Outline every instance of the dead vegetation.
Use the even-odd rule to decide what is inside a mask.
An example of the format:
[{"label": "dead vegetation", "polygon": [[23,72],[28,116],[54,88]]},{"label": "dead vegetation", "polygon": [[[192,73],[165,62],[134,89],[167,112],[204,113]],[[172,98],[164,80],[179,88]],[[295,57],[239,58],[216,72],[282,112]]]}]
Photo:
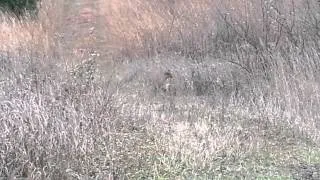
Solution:
[{"label": "dead vegetation", "polygon": [[[37,26],[46,20],[18,22],[14,25],[8,17],[2,21],[1,26],[8,27],[6,39],[7,45],[2,45],[4,52],[0,56],[0,176],[7,178],[21,177],[35,179],[257,179],[293,179],[319,179],[319,108],[320,104],[319,73],[319,9],[315,1],[300,0],[266,1],[234,1],[230,4],[213,0],[192,1],[140,0],[118,1],[102,1],[107,28],[105,34],[110,40],[106,46],[118,47],[118,51],[104,60],[95,55],[84,61],[78,61],[76,67],[65,63],[64,57],[51,55],[53,51],[59,51],[56,45],[46,46],[55,42],[51,32],[56,32],[52,26]],[[21,30],[32,30],[36,35],[32,36]],[[34,51],[39,51],[48,56],[35,56]],[[98,64],[103,60],[110,61],[109,66]],[[37,49],[34,45],[35,41],[42,45]],[[42,36],[48,37],[44,43]],[[47,17],[54,14],[52,10]],[[18,48],[31,50],[24,51]]]}]

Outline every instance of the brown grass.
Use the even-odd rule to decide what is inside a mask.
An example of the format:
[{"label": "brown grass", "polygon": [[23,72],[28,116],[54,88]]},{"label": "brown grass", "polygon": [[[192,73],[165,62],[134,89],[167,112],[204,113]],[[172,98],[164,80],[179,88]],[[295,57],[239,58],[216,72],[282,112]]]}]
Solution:
[{"label": "brown grass", "polygon": [[[309,9],[300,7],[305,13],[297,11],[287,16],[293,4],[288,0],[276,6],[289,7],[279,14],[276,9],[272,10],[271,5],[262,5],[255,1],[176,0],[174,6],[163,0],[131,0],[125,1],[105,0],[103,9],[107,24],[106,35],[111,39],[109,43],[119,48],[118,56],[113,58],[113,65],[100,67],[93,56],[74,67],[66,67],[66,63],[49,55],[43,58],[35,58],[30,54],[18,56],[0,56],[0,133],[0,175],[7,179],[18,177],[37,179],[244,179],[319,179],[320,142],[319,119],[320,95],[319,26],[320,19],[316,5]],[[10,25],[36,31],[35,40],[43,35],[53,38],[52,34],[59,25],[59,18],[52,10],[46,17],[56,18],[57,25],[52,27],[48,18]],[[38,44],[28,44],[32,39],[27,35],[20,34],[21,42],[27,36],[26,49],[38,48]],[[16,42],[20,40],[16,34],[10,34]]]},{"label": "brown grass", "polygon": [[1,21],[0,26],[0,41],[2,42],[0,45],[0,51],[8,52],[13,53],[24,52],[33,52],[40,53],[43,55],[53,55],[55,52],[56,42],[55,38],[55,34],[59,25],[59,11],[55,11],[62,8],[57,8],[59,5],[59,1],[47,0],[42,1],[42,2],[38,17],[36,19],[32,17],[28,16],[24,17],[23,22],[14,17],[9,14],[0,14]]},{"label": "brown grass", "polygon": [[[130,54],[136,55],[149,53],[156,54],[164,49],[173,49],[181,51],[194,51],[185,49],[186,44],[191,45],[193,49],[200,49],[207,52],[210,45],[208,38],[219,31],[218,22],[221,18],[225,18],[244,27],[250,24],[250,26],[256,34],[263,35],[266,28],[275,30],[278,28],[275,17],[281,17],[285,19],[290,19],[292,14],[297,14],[297,8],[303,4],[303,0],[286,0],[275,3],[271,1],[258,1],[252,0],[248,1],[238,0],[229,1],[213,0],[152,0],[148,1],[142,0],[130,0],[126,1],[110,0],[100,0],[103,5],[102,12],[106,18],[107,27],[106,34],[110,39],[108,43]],[[266,24],[270,24],[267,28]]]},{"label": "brown grass", "polygon": [[132,51],[137,53],[141,52],[143,47],[148,46],[145,39],[151,39],[160,43],[166,43],[168,37],[172,41],[176,41],[175,36],[186,35],[191,33],[195,29],[200,30],[203,26],[208,25],[207,22],[213,18],[209,12],[212,9],[217,7],[208,0],[194,1],[190,0],[184,1],[175,1],[174,3],[165,0],[157,1],[153,0],[147,2],[138,0],[122,1],[110,0],[112,1],[101,1],[104,5],[103,13],[105,16],[108,29],[106,33],[114,40],[110,43],[114,43],[119,47],[125,48],[134,47]]}]

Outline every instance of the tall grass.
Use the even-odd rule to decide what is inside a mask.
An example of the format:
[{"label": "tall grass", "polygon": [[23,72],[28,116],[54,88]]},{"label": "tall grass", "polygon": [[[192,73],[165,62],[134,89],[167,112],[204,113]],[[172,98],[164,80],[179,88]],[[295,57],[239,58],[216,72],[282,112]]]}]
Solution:
[{"label": "tall grass", "polygon": [[118,52],[108,60],[113,62],[109,67],[101,66],[99,57],[94,56],[74,67],[67,67],[61,59],[53,56],[39,57],[26,53],[8,53],[0,55],[0,93],[0,176],[7,178],[21,177],[33,179],[204,179],[309,178],[319,178],[319,82],[319,55],[318,40],[319,11],[314,1],[281,1],[276,2],[258,1],[233,1],[229,3],[210,0],[192,1],[154,1],[141,1],[134,0],[125,2],[105,1],[106,34],[110,39],[109,43],[118,48]]},{"label": "tall grass", "polygon": [[[106,19],[107,27],[106,36],[110,37],[110,43],[130,54],[134,56],[140,54],[154,54],[166,52],[178,52],[191,57],[205,55],[213,51],[216,41],[217,33],[225,32],[225,26],[237,29],[228,29],[226,38],[236,40],[232,36],[236,34],[251,43],[260,43],[250,41],[259,41],[259,38],[265,41],[275,41],[274,38],[279,37],[275,33],[279,33],[279,31],[286,30],[296,21],[296,17],[300,12],[300,7],[312,1],[288,0],[284,0],[276,2],[272,1],[247,1],[237,0],[233,1],[205,0],[198,1],[190,0],[185,1],[175,0],[148,1],[132,0],[121,2],[114,0],[109,1],[103,1],[106,8],[103,9]],[[277,37],[268,37],[272,35]],[[236,27],[231,25],[236,24]]]},{"label": "tall grass", "polygon": [[38,53],[42,55],[51,55],[55,54],[54,50],[56,49],[57,43],[56,39],[57,35],[60,17],[59,16],[60,12],[58,7],[61,6],[61,1],[46,0],[41,2],[41,7],[39,10],[37,18],[36,18],[31,14],[26,14],[25,16],[18,18],[14,15],[7,12],[2,12],[0,15],[0,22],[1,20],[0,29],[0,41],[1,39],[0,51],[5,52],[18,53],[24,51],[32,51]]}]

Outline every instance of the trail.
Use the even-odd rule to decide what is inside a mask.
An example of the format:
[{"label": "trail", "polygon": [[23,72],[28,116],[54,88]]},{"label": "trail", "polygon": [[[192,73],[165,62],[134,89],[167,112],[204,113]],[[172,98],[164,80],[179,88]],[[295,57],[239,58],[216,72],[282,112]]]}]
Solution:
[{"label": "trail", "polygon": [[108,55],[108,51],[105,45],[105,40],[104,36],[106,32],[105,33],[104,22],[103,24],[104,19],[101,14],[101,0],[65,0],[63,6],[63,15],[62,22],[60,30],[61,38],[61,47],[63,52],[66,57],[71,58],[79,59],[80,58],[86,58],[93,54],[99,54],[100,59],[104,58]]}]

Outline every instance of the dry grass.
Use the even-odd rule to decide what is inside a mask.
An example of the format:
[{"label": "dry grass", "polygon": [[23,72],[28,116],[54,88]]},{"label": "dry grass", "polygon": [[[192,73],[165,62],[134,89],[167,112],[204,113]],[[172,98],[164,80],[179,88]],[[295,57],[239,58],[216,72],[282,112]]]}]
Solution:
[{"label": "dry grass", "polygon": [[[125,49],[125,50],[132,49],[129,53],[135,54],[139,54],[149,50],[156,51],[153,46],[160,46],[162,47],[169,43],[180,43],[177,37],[181,35],[184,36],[190,35],[193,31],[198,30],[205,26],[214,26],[214,24],[208,24],[207,22],[213,19],[212,14],[210,9],[216,9],[215,5],[206,0],[200,1],[165,1],[167,0],[159,1],[148,1],[148,2],[136,0],[125,1],[121,2],[114,0],[109,1],[101,1],[104,5],[103,14],[105,15],[107,24],[108,31],[107,33],[113,41],[110,43],[113,43],[118,47]],[[148,43],[162,43],[158,45],[154,44],[145,44]]]},{"label": "dry grass", "polygon": [[5,52],[9,51],[10,52],[18,52],[27,48],[36,49],[41,48],[39,52],[45,52],[50,51],[51,47],[51,41],[50,37],[39,23],[35,22],[26,22],[20,23],[16,18],[4,17],[7,15],[2,15],[4,19],[0,26],[1,32],[0,38],[2,43],[1,46],[1,51]]},{"label": "dry grass", "polygon": [[[294,6],[288,1],[283,1],[285,7],[295,7],[294,14],[285,17],[275,11],[265,14],[269,10],[282,4],[267,5],[256,4],[250,5],[245,1],[229,4],[213,1],[175,1],[175,6],[170,6],[169,1],[104,1],[111,42],[120,49],[111,67],[102,67],[95,62],[100,57],[93,56],[70,70],[61,60],[49,55],[41,58],[28,54],[1,54],[0,59],[0,160],[0,176],[7,178],[21,177],[35,179],[293,179],[319,179],[320,140],[319,121],[320,67],[318,42],[319,14],[316,6],[307,6],[308,2],[296,1]],[[230,5],[247,8],[228,12]],[[104,74],[105,70],[113,73]]]},{"label": "dry grass", "polygon": [[[37,53],[41,53],[41,55],[52,55],[55,53],[54,50],[56,46],[55,34],[57,31],[59,19],[58,15],[57,6],[59,5],[59,1],[46,0],[42,2],[38,17],[36,19],[30,16],[26,17],[21,21],[14,17],[7,14],[1,13],[0,36],[1,43],[0,47],[0,51],[5,52],[16,53],[20,53],[23,51],[31,51]],[[56,11],[54,13],[51,11]]]},{"label": "dry grass", "polygon": [[147,54],[152,55],[166,51],[180,52],[187,55],[194,54],[207,54],[212,48],[212,39],[219,30],[219,22],[225,18],[239,25],[238,28],[244,30],[250,26],[250,31],[254,31],[254,34],[263,36],[267,29],[271,29],[275,31],[279,31],[279,21],[284,19],[291,20],[295,18],[292,14],[298,15],[299,11],[296,7],[302,6],[306,2],[299,0],[285,0],[280,2],[266,1],[249,1],[237,0],[231,1],[209,0],[182,0],[152,0],[148,1],[140,0],[119,1],[115,0],[108,0],[110,1],[101,0],[103,7],[102,12],[106,18],[106,34],[110,39],[108,43],[128,54],[134,56]]}]

